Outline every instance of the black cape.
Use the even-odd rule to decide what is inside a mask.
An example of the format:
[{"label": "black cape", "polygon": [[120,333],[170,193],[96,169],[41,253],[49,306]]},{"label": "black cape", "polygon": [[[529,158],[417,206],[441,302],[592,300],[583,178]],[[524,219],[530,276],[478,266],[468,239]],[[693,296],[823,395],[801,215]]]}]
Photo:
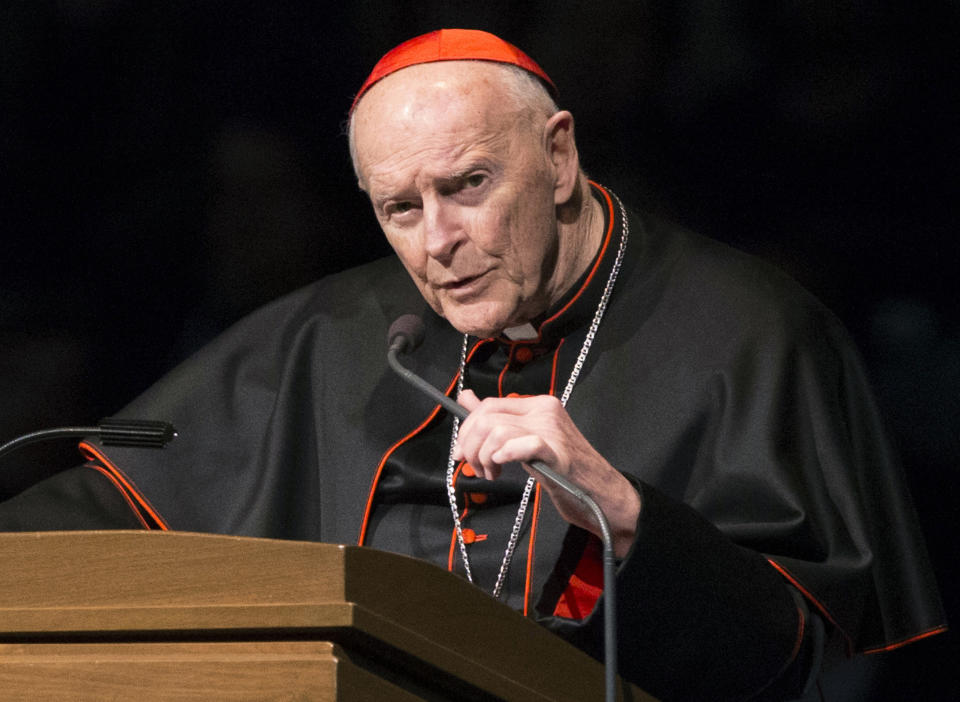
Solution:
[{"label": "black cape", "polygon": [[[580,430],[609,461],[635,482],[644,499],[637,544],[620,568],[621,672],[663,699],[718,699],[742,697],[763,691],[801,654],[803,611],[816,612],[853,651],[881,650],[944,629],[943,615],[914,512],[854,347],[835,317],[785,275],[758,260],[655,219],[630,215],[630,242],[619,280],[568,409]],[[375,469],[389,448],[429,416],[434,407],[389,371],[385,358],[386,329],[400,313],[419,313],[427,326],[426,341],[406,363],[430,382],[446,389],[456,372],[461,336],[427,308],[397,259],[390,257],[323,279],[246,317],[117,415],[172,421],[181,436],[162,452],[87,446],[97,487],[68,472],[19,496],[0,509],[0,527],[43,528],[34,518],[51,492],[71,496],[84,489],[89,504],[104,502],[103,467],[143,523],[151,527],[356,544]],[[548,626],[599,656],[599,616],[576,623],[538,612]],[[558,554],[580,543],[554,514],[540,537]],[[560,362],[571,364],[585,329],[571,329]],[[728,653],[716,663],[718,641]],[[607,276],[590,283],[593,296]]]}]

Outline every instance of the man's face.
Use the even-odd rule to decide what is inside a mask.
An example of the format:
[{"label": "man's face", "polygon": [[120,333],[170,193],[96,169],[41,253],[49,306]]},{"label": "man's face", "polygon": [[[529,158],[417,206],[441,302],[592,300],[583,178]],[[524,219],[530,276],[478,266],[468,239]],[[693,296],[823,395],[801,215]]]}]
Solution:
[{"label": "man's face", "polygon": [[362,99],[355,114],[355,143],[358,171],[384,233],[428,303],[458,330],[480,336],[495,335],[505,328],[524,323],[546,309],[554,293],[557,250],[557,227],[553,177],[543,132],[544,117],[533,124],[519,113],[519,105],[500,88],[504,68],[483,62],[443,62],[406,68],[377,83]]}]

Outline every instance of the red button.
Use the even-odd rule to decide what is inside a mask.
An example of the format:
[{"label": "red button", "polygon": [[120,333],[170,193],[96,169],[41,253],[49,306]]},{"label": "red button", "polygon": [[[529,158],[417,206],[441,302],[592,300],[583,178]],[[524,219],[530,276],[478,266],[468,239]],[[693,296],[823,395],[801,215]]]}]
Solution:
[{"label": "red button", "polygon": [[475,504],[482,504],[486,502],[489,496],[485,493],[479,492],[475,492],[473,493],[468,493],[468,496],[471,502]]},{"label": "red button", "polygon": [[464,463],[461,470],[462,474],[467,477],[475,477],[476,473],[475,469],[468,463]]},{"label": "red button", "polygon": [[527,346],[521,346],[516,349],[515,354],[515,359],[519,362],[524,364],[529,362],[533,357],[533,352],[531,348]]},{"label": "red button", "polygon": [[467,528],[462,529],[462,534],[463,540],[465,544],[473,544],[476,540],[476,534],[474,530]]}]

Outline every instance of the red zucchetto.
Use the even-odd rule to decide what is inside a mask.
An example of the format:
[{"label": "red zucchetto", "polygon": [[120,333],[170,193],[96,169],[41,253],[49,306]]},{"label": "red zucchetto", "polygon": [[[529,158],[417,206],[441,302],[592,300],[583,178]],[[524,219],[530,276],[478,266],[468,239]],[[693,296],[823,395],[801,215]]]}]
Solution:
[{"label": "red zucchetto", "polygon": [[391,50],[380,59],[356,95],[350,109],[351,114],[360,99],[371,86],[383,78],[399,70],[413,65],[450,60],[481,60],[515,65],[531,73],[543,81],[552,96],[556,97],[556,86],[539,65],[518,48],[494,35],[480,30],[456,29],[441,29],[410,39]]}]

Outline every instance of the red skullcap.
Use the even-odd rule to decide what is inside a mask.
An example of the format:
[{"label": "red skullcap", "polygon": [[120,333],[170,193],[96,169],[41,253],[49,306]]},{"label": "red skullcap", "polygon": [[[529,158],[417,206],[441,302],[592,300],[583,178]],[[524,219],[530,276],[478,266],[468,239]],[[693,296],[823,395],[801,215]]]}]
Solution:
[{"label": "red skullcap", "polygon": [[351,114],[360,99],[371,86],[383,78],[399,70],[413,65],[450,60],[482,60],[515,65],[533,74],[543,81],[552,95],[556,96],[556,86],[539,65],[518,48],[494,35],[480,30],[456,29],[441,29],[410,39],[391,50],[380,59],[356,95],[350,109]]}]

